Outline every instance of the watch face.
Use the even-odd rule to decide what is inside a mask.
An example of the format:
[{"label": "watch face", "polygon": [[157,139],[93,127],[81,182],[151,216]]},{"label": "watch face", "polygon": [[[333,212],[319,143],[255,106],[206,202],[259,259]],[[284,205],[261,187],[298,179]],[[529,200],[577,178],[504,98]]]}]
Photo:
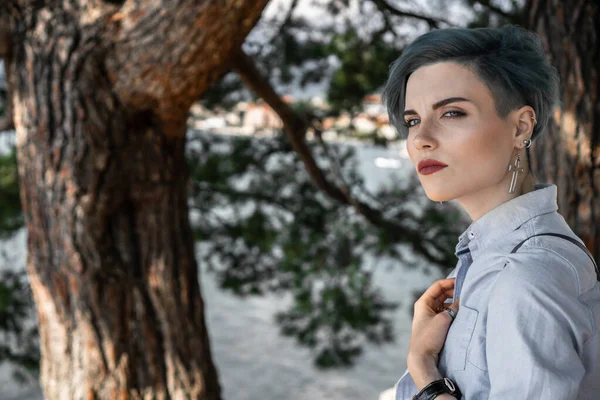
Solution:
[{"label": "watch face", "polygon": [[412,400],[420,400],[433,399],[442,394],[446,393],[450,394],[459,399],[462,399],[462,394],[458,388],[453,381],[448,378],[444,378],[432,382],[426,386],[418,393],[412,397]]},{"label": "watch face", "polygon": [[450,379],[446,378],[444,378],[444,381],[446,385],[451,392],[449,393],[454,393],[456,389],[453,383]]}]

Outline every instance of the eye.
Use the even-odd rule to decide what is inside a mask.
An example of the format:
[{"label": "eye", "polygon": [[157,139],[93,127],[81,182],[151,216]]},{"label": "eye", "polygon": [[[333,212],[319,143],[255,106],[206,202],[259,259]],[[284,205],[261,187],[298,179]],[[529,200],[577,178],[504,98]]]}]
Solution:
[{"label": "eye", "polygon": [[444,113],[442,116],[446,118],[457,118],[467,115],[463,112],[454,110],[452,110]]},{"label": "eye", "polygon": [[414,127],[419,120],[418,118],[415,118],[411,119],[405,120],[405,123],[408,128]]}]

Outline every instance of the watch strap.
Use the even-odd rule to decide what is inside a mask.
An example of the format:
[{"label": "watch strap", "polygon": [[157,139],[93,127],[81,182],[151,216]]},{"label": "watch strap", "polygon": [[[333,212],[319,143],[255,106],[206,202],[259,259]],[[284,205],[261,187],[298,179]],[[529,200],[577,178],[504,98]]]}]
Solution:
[{"label": "watch strap", "polygon": [[461,399],[462,395],[459,389],[455,383],[448,378],[443,378],[443,379],[432,382],[423,388],[417,395],[413,396],[413,400],[434,400],[438,396],[442,394],[450,394],[457,398],[457,399]]}]

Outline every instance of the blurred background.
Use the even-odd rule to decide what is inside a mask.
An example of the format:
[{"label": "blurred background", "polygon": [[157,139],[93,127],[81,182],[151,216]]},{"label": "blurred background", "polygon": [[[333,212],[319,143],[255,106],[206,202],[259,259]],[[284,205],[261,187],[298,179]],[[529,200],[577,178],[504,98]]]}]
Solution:
[{"label": "blurred background", "polygon": [[[205,307],[204,320],[224,400],[289,399],[391,399],[391,388],[405,371],[413,301],[432,282],[447,275],[455,267],[454,245],[470,221],[453,202],[438,204],[426,199],[406,151],[405,142],[390,125],[380,97],[390,64],[413,39],[429,30],[450,27],[482,27],[518,24],[538,32],[563,81],[563,106],[549,127],[548,140],[534,151],[533,170],[539,181],[559,184],[559,210],[597,258],[599,250],[596,226],[600,226],[598,195],[600,156],[598,149],[600,71],[598,7],[592,0],[579,2],[434,0],[270,0],[259,10],[249,34],[237,34],[242,49],[233,49],[191,101],[170,102],[170,113],[183,116],[187,131],[184,140],[187,204],[202,299]],[[31,164],[47,162],[38,153],[25,160],[26,142],[62,117],[53,110],[69,115],[69,104],[56,108],[73,90],[81,96],[105,96],[101,89],[65,89],[70,82],[83,88],[87,82],[70,79],[68,67],[59,75],[41,56],[29,65],[25,58],[39,50],[34,43],[20,52],[13,49],[21,31],[26,43],[53,42],[60,60],[62,39],[70,43],[71,30],[55,28],[26,35],[28,23],[15,22],[33,15],[58,26],[70,26],[61,11],[45,6],[0,9],[0,95],[0,399],[44,399],[40,385],[40,342],[35,305],[26,272],[28,233],[22,200],[32,181],[20,182]],[[86,119],[100,118],[99,125],[114,131],[110,114],[95,115],[85,107]],[[116,20],[125,1],[106,1],[106,10]],[[134,90],[123,102],[134,108],[148,99]],[[79,262],[59,254],[47,264],[58,268]],[[72,233],[47,222],[58,243]],[[27,94],[42,104],[40,113],[27,113]],[[163,127],[164,114],[150,112],[143,117]],[[172,39],[167,29],[156,22],[156,38]],[[215,48],[201,48],[197,60],[211,59]],[[137,49],[126,56],[159,63]],[[29,203],[29,208],[47,204],[50,211],[56,199],[49,195],[47,203]],[[47,251],[46,247],[30,244],[29,250]],[[172,58],[178,57],[179,47],[172,45]],[[193,35],[182,46],[194,45]],[[112,307],[102,312],[109,319]]]}]

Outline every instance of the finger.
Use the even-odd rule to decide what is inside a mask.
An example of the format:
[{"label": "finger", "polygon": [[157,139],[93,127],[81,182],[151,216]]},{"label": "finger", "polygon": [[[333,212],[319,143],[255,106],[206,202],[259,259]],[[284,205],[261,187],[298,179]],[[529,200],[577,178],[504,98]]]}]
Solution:
[{"label": "finger", "polygon": [[449,298],[452,298],[454,295],[454,288],[450,288],[446,290],[437,297],[436,300],[444,301]]},{"label": "finger", "polygon": [[451,306],[451,303],[447,303],[442,300],[428,301],[424,299],[421,303],[423,306],[423,304],[427,306],[428,308],[436,313],[442,312],[443,311]]},{"label": "finger", "polygon": [[454,319],[447,310],[451,309],[450,308],[446,308],[440,312],[432,319],[439,321],[436,323],[440,324],[440,326],[445,328],[446,330],[449,329],[450,325],[453,323]]},{"label": "finger", "polygon": [[451,299],[454,297],[454,289],[449,289],[442,293],[441,295],[434,299],[435,302],[444,303],[452,303],[448,301]]},{"label": "finger", "polygon": [[454,302],[450,304],[449,303],[447,307],[444,308],[448,308],[451,309],[456,313],[458,312],[459,308],[460,298],[456,298],[458,299]]},{"label": "finger", "polygon": [[460,300],[458,297],[457,300],[455,302],[451,303],[444,303],[439,311],[451,310],[457,313],[460,305]]},{"label": "finger", "polygon": [[[424,306],[431,311],[437,312],[443,311],[443,304],[446,299],[453,297],[454,293],[454,289],[453,278],[451,282],[442,282],[449,280],[436,281],[421,297],[415,305],[415,306],[419,308]],[[437,294],[436,298],[433,296]]]},{"label": "finger", "polygon": [[424,292],[423,297],[428,297],[434,299],[442,295],[449,289],[453,289],[454,287],[455,278],[451,278],[449,279],[445,279],[439,280],[435,282]]},{"label": "finger", "polygon": [[452,302],[444,302],[442,303],[443,309],[451,309],[456,311],[458,308],[459,300],[457,297],[457,300]]}]

